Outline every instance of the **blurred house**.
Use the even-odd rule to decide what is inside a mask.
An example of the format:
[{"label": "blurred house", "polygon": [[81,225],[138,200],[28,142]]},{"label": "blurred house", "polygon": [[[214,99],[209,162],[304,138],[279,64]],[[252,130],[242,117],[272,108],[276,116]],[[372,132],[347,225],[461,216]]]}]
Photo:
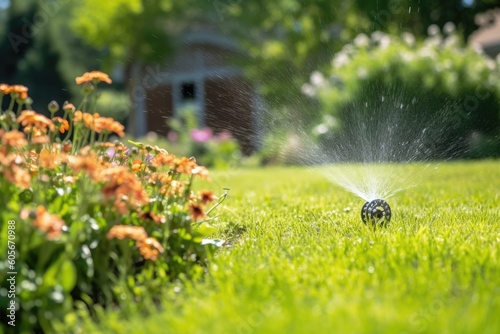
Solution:
[{"label": "blurred house", "polygon": [[500,8],[485,13],[477,15],[476,20],[481,27],[470,36],[469,41],[470,43],[478,45],[482,48],[485,53],[493,58],[500,54]]},{"label": "blurred house", "polygon": [[232,64],[234,59],[241,59],[243,53],[235,42],[215,33],[206,31],[187,33],[182,38],[182,43],[173,58],[169,59],[164,66],[152,66],[146,67],[139,81],[144,89],[144,94],[136,94],[134,122],[136,135],[140,136],[150,132],[155,132],[160,136],[167,136],[169,131],[168,122],[175,117],[182,119],[182,113],[188,110],[194,110],[199,128],[210,127],[216,134],[225,130],[229,131],[240,144],[245,154],[251,153],[257,148],[261,101],[254,86],[244,78],[241,68]]}]

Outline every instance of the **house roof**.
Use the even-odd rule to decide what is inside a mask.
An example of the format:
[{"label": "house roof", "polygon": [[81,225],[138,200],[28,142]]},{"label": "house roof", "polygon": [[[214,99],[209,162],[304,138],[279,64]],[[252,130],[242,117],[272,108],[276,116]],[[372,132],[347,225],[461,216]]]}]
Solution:
[{"label": "house roof", "polygon": [[234,51],[240,51],[240,46],[233,40],[222,35],[210,32],[191,32],[183,35],[182,40],[186,45],[193,44],[208,44],[219,47]]}]

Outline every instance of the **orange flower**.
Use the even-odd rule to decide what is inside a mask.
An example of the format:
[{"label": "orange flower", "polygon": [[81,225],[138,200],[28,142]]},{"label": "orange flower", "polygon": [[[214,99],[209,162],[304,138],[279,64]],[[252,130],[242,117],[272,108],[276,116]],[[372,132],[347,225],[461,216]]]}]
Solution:
[{"label": "orange flower", "polygon": [[167,184],[163,185],[160,190],[161,191],[159,192],[165,196],[178,196],[183,195],[185,187],[184,189],[185,182],[176,180],[172,180]]},{"label": "orange flower", "polygon": [[156,184],[158,183],[167,184],[171,181],[171,175],[170,175],[167,173],[152,173],[151,175],[150,173],[149,183]]},{"label": "orange flower", "polygon": [[96,113],[92,114],[79,111],[76,111],[74,115],[73,121],[75,124],[82,123],[84,124],[84,126],[95,131],[96,129],[96,120],[100,117],[98,113]]},{"label": "orange flower", "polygon": [[156,223],[156,224],[160,224],[165,223],[165,217],[161,215],[155,214],[154,212],[148,211],[146,212],[142,212],[139,216],[140,219],[145,220],[150,220]]},{"label": "orange flower", "polygon": [[18,99],[24,100],[28,98],[28,89],[26,86],[22,85],[13,85],[11,86],[10,87],[10,93],[16,95],[20,98]]},{"label": "orange flower", "polygon": [[69,125],[68,121],[60,117],[54,117],[52,120],[56,127],[60,132],[60,133],[64,133],[69,130]]},{"label": "orange flower", "polygon": [[79,111],[75,111],[73,119],[73,122],[78,123],[76,122],[81,122],[83,119],[83,112],[82,112],[78,110]]},{"label": "orange flower", "polygon": [[179,173],[183,173],[189,175],[191,175],[194,168],[198,166],[195,161],[190,159],[186,157],[184,157],[180,159],[176,159],[175,163],[176,167],[176,171]]},{"label": "orange flower", "polygon": [[39,229],[47,234],[48,239],[53,240],[59,238],[62,233],[63,229],[65,225],[64,221],[58,216],[49,214],[43,206],[38,206],[36,210],[36,217],[34,221],[33,220],[33,225]]},{"label": "orange flower", "polygon": [[100,143],[95,143],[95,146],[103,148],[106,148],[115,147],[115,144],[110,142],[98,142]]},{"label": "orange flower", "polygon": [[137,173],[139,171],[145,171],[146,169],[146,164],[144,164],[142,160],[138,159],[137,159],[133,161],[132,164],[131,168],[133,172]]},{"label": "orange flower", "polygon": [[43,135],[39,133],[37,133],[32,140],[32,143],[35,144],[41,144],[39,145],[48,144],[50,141],[50,139],[48,135]]},{"label": "orange flower", "polygon": [[202,207],[198,204],[192,203],[190,203],[188,207],[192,217],[195,221],[201,218],[205,218],[205,214]]},{"label": "orange flower", "polygon": [[129,149],[127,146],[120,142],[115,142],[114,145],[115,150],[120,152],[124,152]]},{"label": "orange flower", "polygon": [[93,153],[86,156],[68,156],[68,165],[72,168],[75,173],[79,173],[80,171],[84,171],[88,173],[88,174],[92,176],[96,175],[97,171],[99,167],[99,162],[98,158],[96,154]]},{"label": "orange flower", "polygon": [[90,71],[92,72],[87,72],[85,73],[81,76],[76,78],[75,80],[77,84],[82,84],[88,82],[95,82],[93,83],[101,82],[105,82],[111,85],[112,81],[106,73],[99,71]]},{"label": "orange flower", "polygon": [[71,151],[72,145],[71,141],[67,140],[69,141],[64,142],[62,147],[63,151],[63,152],[68,153]]},{"label": "orange flower", "polygon": [[124,130],[124,126],[112,118],[106,117],[100,117],[95,120],[95,131],[99,133],[103,131],[112,132],[113,132],[117,133],[120,137],[124,137],[125,135]]},{"label": "orange flower", "polygon": [[15,165],[13,165],[9,167],[11,168],[6,168],[4,171],[4,175],[7,180],[17,186],[24,189],[28,189],[30,186],[31,180],[31,176],[29,172],[23,168],[20,168],[22,167]]},{"label": "orange flower", "polygon": [[206,167],[197,165],[191,171],[192,174],[195,175],[199,176],[202,179],[208,180],[209,178],[209,173]]},{"label": "orange flower", "polygon": [[106,238],[109,240],[115,238],[122,240],[126,238],[130,238],[136,241],[141,241],[147,239],[147,234],[146,230],[142,227],[138,226],[116,225],[111,228],[107,234]]},{"label": "orange flower", "polygon": [[40,152],[38,160],[38,164],[39,166],[44,168],[55,169],[61,162],[65,160],[65,155],[56,152],[52,153],[46,149],[42,149]]},{"label": "orange flower", "polygon": [[6,133],[2,135],[2,144],[11,147],[19,148],[24,146],[28,143],[25,137],[24,133],[21,132],[16,130],[14,130]]},{"label": "orange flower", "polygon": [[199,192],[200,198],[200,200],[203,205],[205,205],[215,199],[215,195],[211,191],[207,190],[203,190]]},{"label": "orange flower", "polygon": [[5,155],[0,151],[0,170],[3,174],[6,179],[13,184],[21,188],[26,189],[30,187],[31,180],[31,176],[29,172],[24,168],[25,160],[22,155],[16,154],[11,154]]},{"label": "orange flower", "polygon": [[55,127],[51,120],[46,117],[31,110],[25,110],[21,112],[21,115],[17,118],[17,122],[21,124],[22,126],[26,127],[25,131],[26,132],[35,132],[38,130],[45,133],[47,129],[54,132]]},{"label": "orange flower", "polygon": [[25,160],[24,160],[22,156],[18,154],[10,154],[6,156],[2,156],[1,155],[2,159],[0,159],[0,164],[6,167],[9,167],[13,165],[19,165],[23,164]]},{"label": "orange flower", "polygon": [[6,84],[2,83],[1,85],[0,83],[0,94],[2,94],[6,95],[10,94],[11,90],[10,86]]},{"label": "orange flower", "polygon": [[66,112],[75,112],[76,108],[75,107],[72,103],[69,103],[68,101],[65,101],[64,105],[63,103],[63,110]]},{"label": "orange flower", "polygon": [[35,122],[35,116],[38,114],[34,111],[30,110],[23,110],[21,114],[17,119],[17,122],[24,126],[31,124]]},{"label": "orange flower", "polygon": [[164,248],[161,245],[156,239],[149,237],[148,238],[136,242],[136,246],[138,247],[139,251],[144,258],[146,259],[153,260],[153,261],[157,260],[159,254],[164,252]]},{"label": "orange flower", "polygon": [[119,213],[124,214],[128,213],[128,205],[138,207],[149,203],[149,199],[141,184],[140,180],[126,168],[121,166],[116,167],[111,167],[104,170],[98,175],[98,180],[106,182],[102,190],[102,191],[106,198],[115,197],[114,204]]},{"label": "orange flower", "polygon": [[152,165],[156,167],[167,166],[171,166],[174,162],[176,158],[175,155],[162,152],[160,152],[151,159],[151,161]]}]

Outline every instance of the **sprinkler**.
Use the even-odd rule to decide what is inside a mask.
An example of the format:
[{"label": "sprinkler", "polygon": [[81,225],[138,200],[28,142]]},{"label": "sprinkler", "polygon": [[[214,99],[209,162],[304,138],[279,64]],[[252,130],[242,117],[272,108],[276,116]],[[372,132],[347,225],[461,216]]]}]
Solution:
[{"label": "sprinkler", "polygon": [[382,226],[390,222],[391,216],[391,208],[385,200],[380,199],[376,199],[371,201],[367,201],[363,206],[361,212],[361,218],[365,224],[371,223],[374,227],[378,225]]}]

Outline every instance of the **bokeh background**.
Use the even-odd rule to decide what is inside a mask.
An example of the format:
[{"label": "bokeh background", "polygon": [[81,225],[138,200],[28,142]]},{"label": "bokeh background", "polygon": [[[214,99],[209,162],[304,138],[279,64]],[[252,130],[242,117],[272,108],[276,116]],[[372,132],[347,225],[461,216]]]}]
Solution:
[{"label": "bokeh background", "polygon": [[[78,102],[81,94],[73,78],[89,70],[101,70],[110,74],[113,84],[100,92],[98,112],[102,115],[111,116],[125,124],[130,137],[163,144],[182,155],[196,155],[206,165],[222,167],[253,154],[253,163],[297,163],[293,153],[310,148],[309,142],[327,148],[338,142],[355,141],[357,133],[350,124],[374,117],[374,128],[388,127],[394,118],[406,127],[390,137],[394,145],[414,140],[407,134],[427,128],[427,141],[416,151],[371,157],[371,160],[406,161],[409,156],[421,159],[496,157],[500,155],[500,3],[496,0],[457,0],[442,2],[419,0],[352,0],[340,1],[306,0],[249,1],[231,0],[117,0],[113,1],[89,0],[2,0],[0,4],[0,80],[9,84],[23,84],[29,87],[34,109],[44,113],[50,100]],[[344,154],[335,156],[335,160],[367,160],[367,155]],[[349,152],[360,151],[350,147]]]}]

